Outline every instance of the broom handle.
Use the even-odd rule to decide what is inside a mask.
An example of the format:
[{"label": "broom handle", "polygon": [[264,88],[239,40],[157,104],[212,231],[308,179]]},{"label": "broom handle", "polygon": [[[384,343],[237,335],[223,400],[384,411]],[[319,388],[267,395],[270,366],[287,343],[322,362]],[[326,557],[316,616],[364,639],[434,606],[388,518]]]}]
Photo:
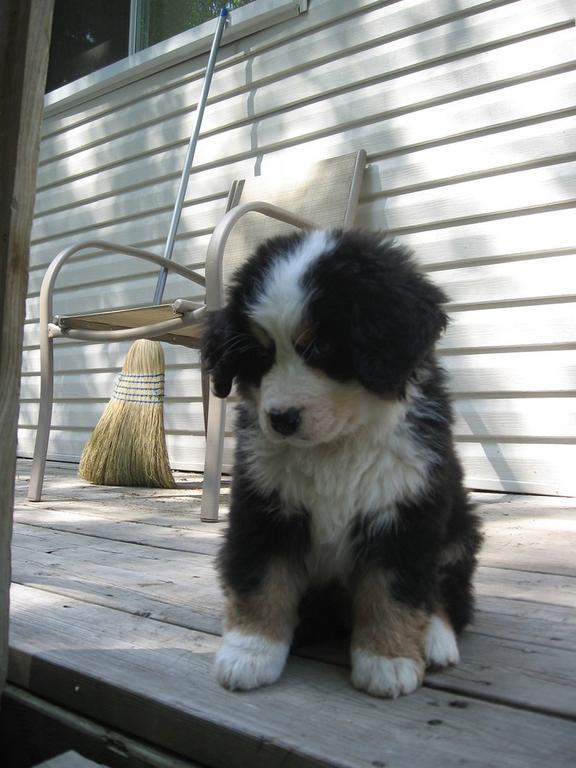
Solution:
[{"label": "broom handle", "polygon": [[[179,224],[193,160],[198,140],[200,129],[207,100],[213,73],[215,68],[217,54],[224,28],[228,20],[228,11],[225,7],[221,9],[209,56],[203,85],[197,109],[195,126],[189,141],[176,200],[173,211],[163,255],[169,261],[172,257],[175,240]],[[161,303],[166,283],[168,272],[167,268],[162,268],[158,278],[153,301],[154,306]]]}]

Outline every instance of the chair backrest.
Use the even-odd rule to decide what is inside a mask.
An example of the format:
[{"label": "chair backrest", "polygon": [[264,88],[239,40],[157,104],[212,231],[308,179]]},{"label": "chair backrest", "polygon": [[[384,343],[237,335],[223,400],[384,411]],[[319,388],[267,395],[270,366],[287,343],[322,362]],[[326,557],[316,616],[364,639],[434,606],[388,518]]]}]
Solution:
[{"label": "chair backrest", "polygon": [[[249,202],[261,201],[278,206],[317,224],[319,228],[347,228],[352,227],[357,208],[366,161],[366,154],[364,150],[314,163],[288,175],[260,176],[236,182],[229,199],[229,207]],[[233,228],[225,248],[222,269],[222,277],[225,288],[232,274],[254,251],[259,244],[270,237],[295,231],[294,227],[252,212],[243,216]]]}]

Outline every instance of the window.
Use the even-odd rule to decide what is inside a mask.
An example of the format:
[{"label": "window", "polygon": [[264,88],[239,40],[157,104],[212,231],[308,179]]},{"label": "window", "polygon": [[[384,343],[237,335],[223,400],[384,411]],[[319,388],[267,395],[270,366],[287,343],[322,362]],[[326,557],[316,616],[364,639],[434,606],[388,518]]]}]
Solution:
[{"label": "window", "polygon": [[[225,2],[215,0],[55,0],[55,4],[46,91],[50,92],[143,49],[216,17]],[[250,0],[230,0],[225,4],[231,10],[247,4]]]},{"label": "window", "polygon": [[137,14],[135,37],[135,50],[140,50],[155,44],[186,30],[218,16],[221,8],[225,5],[231,10],[246,4],[252,0],[234,0],[225,3],[214,0],[162,0],[137,0],[136,5]]}]

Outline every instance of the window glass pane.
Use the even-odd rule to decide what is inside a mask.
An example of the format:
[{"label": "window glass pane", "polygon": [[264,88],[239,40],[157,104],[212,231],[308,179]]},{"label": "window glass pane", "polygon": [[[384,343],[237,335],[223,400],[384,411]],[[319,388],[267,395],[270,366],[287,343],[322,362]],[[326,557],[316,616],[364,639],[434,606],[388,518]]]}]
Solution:
[{"label": "window glass pane", "polygon": [[55,4],[46,91],[49,92],[127,56],[130,20],[130,0],[56,0]]},{"label": "window glass pane", "polygon": [[231,11],[254,0],[184,0],[55,0],[55,4],[46,91],[49,92],[128,56],[129,50],[131,8],[135,13],[135,49],[141,50],[216,17],[225,3]]},{"label": "window glass pane", "polygon": [[139,50],[157,43],[218,16],[224,4],[231,10],[247,4],[254,0],[230,0],[226,3],[222,0],[137,0],[138,18],[136,40],[136,49]]}]

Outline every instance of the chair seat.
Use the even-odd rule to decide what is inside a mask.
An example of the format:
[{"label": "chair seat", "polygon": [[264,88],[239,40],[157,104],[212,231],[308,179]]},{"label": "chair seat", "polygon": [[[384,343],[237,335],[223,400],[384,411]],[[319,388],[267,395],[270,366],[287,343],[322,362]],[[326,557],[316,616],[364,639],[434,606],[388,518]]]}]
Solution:
[{"label": "chair seat", "polygon": [[[56,318],[56,322],[63,331],[70,330],[118,330],[136,328],[178,318],[182,315],[174,311],[173,304],[150,305],[120,310],[115,310],[77,315],[64,315]],[[159,340],[197,348],[199,344],[203,329],[203,323],[195,322],[194,324],[186,325],[169,333],[156,337]]]}]

